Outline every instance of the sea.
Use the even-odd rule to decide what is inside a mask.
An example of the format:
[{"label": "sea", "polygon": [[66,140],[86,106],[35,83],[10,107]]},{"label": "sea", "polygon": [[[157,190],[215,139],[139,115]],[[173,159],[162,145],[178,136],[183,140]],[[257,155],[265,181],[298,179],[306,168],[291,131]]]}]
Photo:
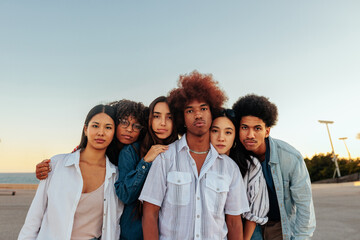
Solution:
[{"label": "sea", "polygon": [[0,183],[22,184],[38,184],[39,182],[40,181],[36,179],[35,173],[0,173]]}]

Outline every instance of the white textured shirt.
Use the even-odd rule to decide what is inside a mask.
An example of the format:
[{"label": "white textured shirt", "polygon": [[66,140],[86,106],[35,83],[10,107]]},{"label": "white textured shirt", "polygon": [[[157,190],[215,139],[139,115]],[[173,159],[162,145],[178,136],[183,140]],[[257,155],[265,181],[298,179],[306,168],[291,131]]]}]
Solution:
[{"label": "white textured shirt", "polygon": [[244,182],[247,189],[247,194],[249,203],[250,211],[243,214],[243,215],[247,220],[255,222],[261,225],[265,224],[268,220],[267,214],[269,210],[269,198],[268,194],[266,181],[263,175],[261,164],[257,158],[252,157],[253,165],[248,160],[248,169],[244,178]]},{"label": "white textured shirt", "polygon": [[227,231],[227,226],[225,220],[225,214],[232,215],[239,215],[249,210],[245,187],[238,167],[233,160],[227,156],[218,154],[214,147],[210,143],[210,150],[198,175],[196,163],[189,153],[189,148],[186,141],[186,134],[181,139],[169,145],[169,149],[164,153],[159,155],[154,161],[148,175],[139,199],[161,207],[159,213],[159,233],[160,239],[179,239],[183,240],[196,239],[226,239]]},{"label": "white textured shirt", "polygon": [[[52,158],[50,163],[52,170],[46,180],[41,181],[37,189],[36,194],[30,207],[23,226],[18,237],[19,240],[35,239],[42,240],[69,240],[71,236],[75,212],[82,193],[83,181],[79,165],[80,151],[73,152],[75,153],[57,155]],[[102,231],[102,239],[110,240],[119,239],[120,233],[119,221],[123,210],[123,204],[118,198],[115,192],[114,184],[117,178],[117,168],[106,157],[106,172],[104,186],[104,191]]]}]

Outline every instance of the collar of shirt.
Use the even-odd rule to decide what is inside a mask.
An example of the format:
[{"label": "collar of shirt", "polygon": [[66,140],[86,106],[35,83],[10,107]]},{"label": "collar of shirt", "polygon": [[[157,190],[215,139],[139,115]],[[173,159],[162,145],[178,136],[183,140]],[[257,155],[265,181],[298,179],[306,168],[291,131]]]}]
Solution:
[{"label": "collar of shirt", "polygon": [[218,153],[212,144],[210,142],[210,149],[207,155],[202,167],[200,171],[200,173],[197,173],[196,163],[190,154],[189,149],[189,147],[186,140],[186,134],[184,134],[181,138],[178,143],[177,154],[178,154],[182,151],[186,151],[188,156],[187,159],[189,162],[193,167],[194,175],[195,173],[196,178],[201,179],[214,163],[217,158],[218,158],[223,161],[223,156],[218,154]]},{"label": "collar of shirt", "polygon": [[[73,153],[69,154],[69,156],[65,163],[65,166],[68,167],[73,165],[77,167],[79,166],[80,156],[80,150],[78,150]],[[107,179],[111,178],[113,174],[116,174],[117,167],[110,163],[110,162],[107,156],[106,157],[106,179]]]}]

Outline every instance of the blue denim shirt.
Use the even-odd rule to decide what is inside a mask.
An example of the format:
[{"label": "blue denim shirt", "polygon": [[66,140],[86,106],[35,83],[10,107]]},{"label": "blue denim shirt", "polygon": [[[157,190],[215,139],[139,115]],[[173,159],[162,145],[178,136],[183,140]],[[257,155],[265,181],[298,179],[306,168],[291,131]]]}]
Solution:
[{"label": "blue denim shirt", "polygon": [[118,163],[119,175],[118,179],[115,184],[116,193],[119,198],[124,204],[124,210],[120,220],[120,224],[121,232],[120,239],[127,240],[142,240],[143,236],[141,220],[141,216],[137,216],[137,202],[151,165],[151,163],[146,162],[138,156],[140,145],[137,141],[131,145],[124,146],[119,155]]},{"label": "blue denim shirt", "polygon": [[270,149],[270,160],[269,164],[271,168],[272,175],[279,205],[282,229],[283,235],[283,239],[292,240],[308,239],[312,236],[316,226],[315,214],[313,204],[310,178],[303,158],[297,150],[285,142],[269,137]]}]

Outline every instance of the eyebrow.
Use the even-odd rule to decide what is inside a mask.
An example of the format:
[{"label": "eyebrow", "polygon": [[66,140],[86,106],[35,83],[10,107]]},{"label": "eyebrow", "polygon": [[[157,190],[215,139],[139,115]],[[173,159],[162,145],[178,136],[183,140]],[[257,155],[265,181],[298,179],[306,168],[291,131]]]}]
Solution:
[{"label": "eyebrow", "polygon": [[[235,129],[231,127],[227,127],[223,129],[227,130],[226,129],[234,130]],[[212,126],[211,128],[215,128],[220,129],[220,127],[219,127],[215,125],[216,126]]]},{"label": "eyebrow", "polygon": [[[161,112],[153,112],[153,114],[161,114]],[[168,112],[165,114],[170,115],[171,115],[171,112]]]},{"label": "eyebrow", "polygon": [[[97,124],[101,124],[98,122],[94,121],[89,123],[92,123],[95,124],[93,123]],[[109,125],[113,126],[113,124],[109,123],[108,123],[105,125]]]},{"label": "eyebrow", "polygon": [[[200,107],[209,106],[209,104],[203,103],[205,104],[201,104]],[[191,106],[186,106],[185,109],[192,108],[194,107],[190,105]]]}]

